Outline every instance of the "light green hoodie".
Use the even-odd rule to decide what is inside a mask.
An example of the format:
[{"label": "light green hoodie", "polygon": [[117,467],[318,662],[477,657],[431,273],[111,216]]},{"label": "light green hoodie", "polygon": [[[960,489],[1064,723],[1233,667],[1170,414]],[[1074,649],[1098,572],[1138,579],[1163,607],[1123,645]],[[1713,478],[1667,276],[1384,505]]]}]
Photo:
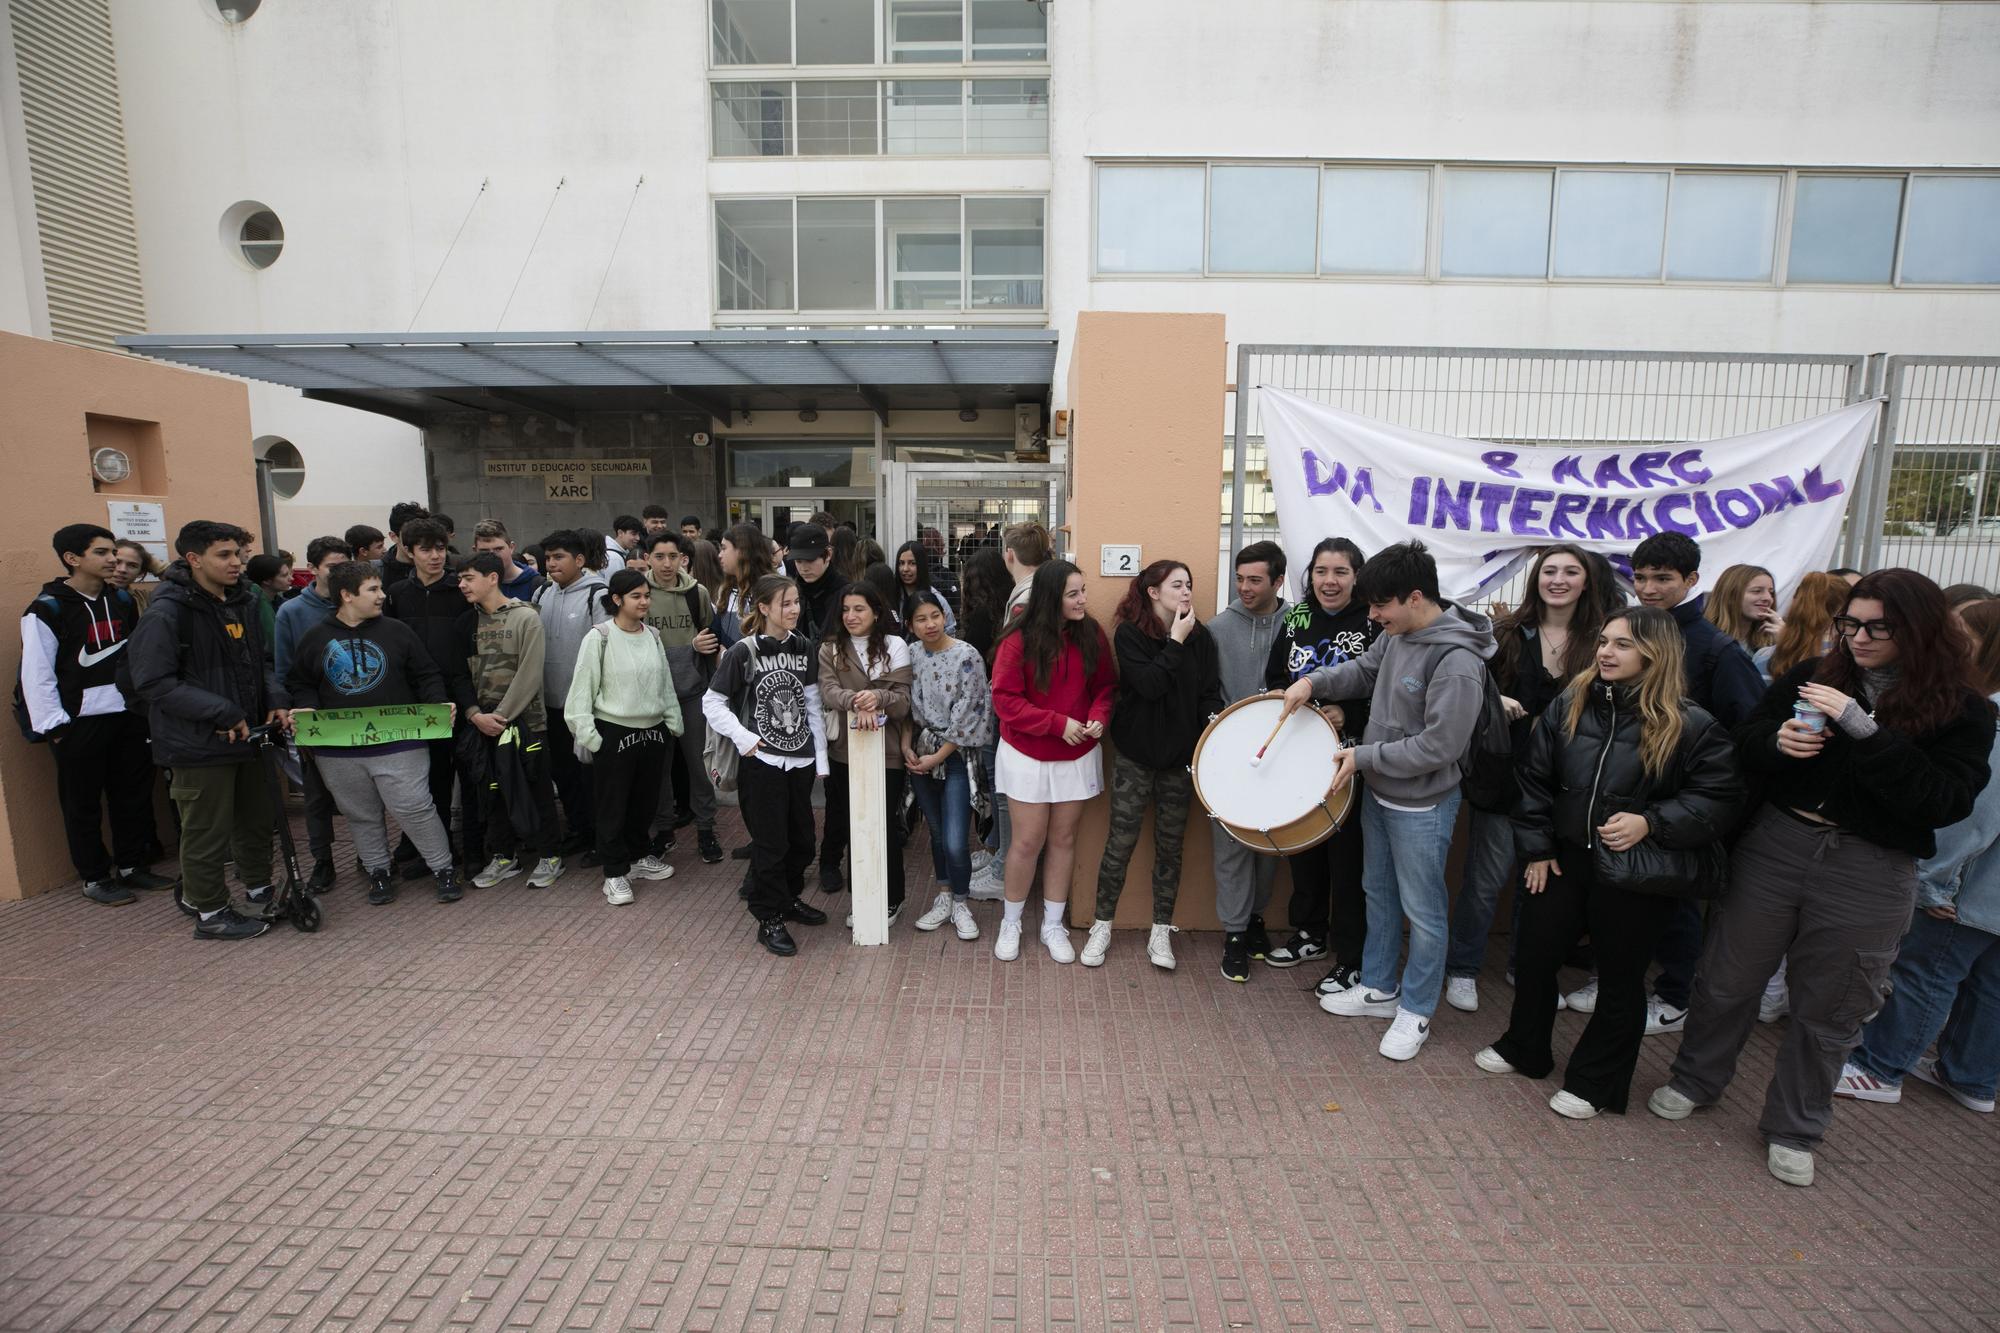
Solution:
[{"label": "light green hoodie", "polygon": [[595,754],[603,742],[596,723],[603,721],[638,730],[662,725],[676,737],[683,732],[683,718],[671,674],[656,631],[644,626],[637,634],[620,630],[614,622],[606,622],[584,635],[563,709],[564,722],[578,742]]}]

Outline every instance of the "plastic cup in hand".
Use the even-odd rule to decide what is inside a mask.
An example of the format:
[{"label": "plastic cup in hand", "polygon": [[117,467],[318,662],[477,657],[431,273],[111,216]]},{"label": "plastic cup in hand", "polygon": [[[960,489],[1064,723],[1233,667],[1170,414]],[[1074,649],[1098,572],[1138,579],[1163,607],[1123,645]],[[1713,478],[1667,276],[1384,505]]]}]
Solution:
[{"label": "plastic cup in hand", "polygon": [[1814,733],[1824,732],[1827,720],[1825,712],[1802,700],[1795,702],[1793,709],[1794,720],[1802,727]]}]

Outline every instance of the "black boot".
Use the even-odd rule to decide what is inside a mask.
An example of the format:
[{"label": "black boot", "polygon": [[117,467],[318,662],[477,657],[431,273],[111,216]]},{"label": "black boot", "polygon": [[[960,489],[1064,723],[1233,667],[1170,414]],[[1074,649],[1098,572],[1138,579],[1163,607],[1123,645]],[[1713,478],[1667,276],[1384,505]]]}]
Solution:
[{"label": "black boot", "polygon": [[758,922],[758,940],[770,952],[781,957],[789,957],[797,954],[797,946],[781,919]]},{"label": "black boot", "polygon": [[829,919],[826,913],[808,904],[801,899],[794,899],[784,910],[783,919],[816,926],[825,924]]},{"label": "black boot", "polygon": [[366,896],[370,905],[385,905],[393,901],[396,895],[396,886],[387,867],[370,873],[369,877],[371,886]]},{"label": "black boot", "polygon": [[334,862],[330,858],[316,860],[307,884],[308,891],[315,896],[323,894],[333,887],[337,874]]},{"label": "black boot", "polygon": [[437,883],[437,902],[446,903],[459,901],[463,896],[463,890],[453,869],[447,868],[434,873]]}]

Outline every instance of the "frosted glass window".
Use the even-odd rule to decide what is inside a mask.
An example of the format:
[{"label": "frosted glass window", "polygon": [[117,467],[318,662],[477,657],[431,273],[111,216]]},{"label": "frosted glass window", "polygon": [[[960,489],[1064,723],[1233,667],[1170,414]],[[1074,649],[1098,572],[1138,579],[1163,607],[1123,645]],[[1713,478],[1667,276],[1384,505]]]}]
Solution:
[{"label": "frosted glass window", "polygon": [[896,80],[889,82],[886,103],[888,153],[894,155],[949,155],[964,152],[963,83],[959,80]]},{"label": "frosted glass window", "polygon": [[1767,281],[1771,279],[1782,178],[1776,175],[1679,173],[1672,183],[1666,274],[1670,280]]},{"label": "frosted glass window", "polygon": [[972,32],[972,61],[1041,61],[1047,59],[1047,16],[1041,5],[1024,0],[969,0]]},{"label": "frosted glass window", "polygon": [[1043,306],[1044,240],[1044,200],[1034,199],[970,199],[965,202],[967,242],[970,259],[970,307],[1039,309]]},{"label": "frosted glass window", "polygon": [[950,199],[889,200],[883,204],[890,308],[901,310],[960,309],[963,300],[961,258],[962,252],[960,200]]},{"label": "frosted glass window", "polygon": [[874,0],[801,0],[797,7],[796,20],[797,63],[801,65],[830,64],[871,64],[875,62],[874,30],[875,16]]},{"label": "frosted glass window", "polygon": [[1540,278],[1547,272],[1552,173],[1546,170],[1451,170],[1444,173],[1440,272],[1445,276]]},{"label": "frosted glass window", "polygon": [[800,310],[855,310],[875,308],[875,203],[871,200],[800,199],[797,204],[797,237]]},{"label": "frosted glass window", "polygon": [[889,58],[892,63],[958,63],[964,59],[962,0],[886,0]]},{"label": "frosted glass window", "polygon": [[1660,277],[1669,175],[1663,172],[1565,171],[1559,174],[1553,269],[1556,277],[1654,279]]},{"label": "frosted glass window", "polygon": [[717,156],[784,156],[790,152],[790,130],[791,84],[782,82],[731,82],[712,85],[713,112],[712,117],[713,153]]},{"label": "frosted glass window", "polygon": [[877,83],[873,81],[800,81],[796,86],[799,155],[873,155],[878,152],[877,119]]},{"label": "frosted glass window", "polygon": [[1216,166],[1211,170],[1210,197],[1209,271],[1213,273],[1310,273],[1314,272],[1319,170],[1309,167],[1251,166]]},{"label": "frosted glass window", "polygon": [[1320,268],[1327,273],[1422,275],[1425,271],[1430,171],[1399,169],[1338,169],[1330,169],[1324,174],[1321,213]]},{"label": "frosted glass window", "polygon": [[1204,169],[1199,166],[1104,166],[1098,172],[1097,268],[1101,273],[1196,274],[1202,272]]},{"label": "frosted glass window", "polygon": [[966,119],[966,150],[970,153],[997,154],[1010,153],[1046,154],[1048,147],[1048,80],[971,80]]},{"label": "frosted glass window", "polygon": [[792,307],[793,243],[792,200],[721,200],[715,204],[717,239],[717,305],[722,310],[788,309]]},{"label": "frosted glass window", "polygon": [[1901,278],[1907,283],[1970,284],[2000,284],[2000,177],[1913,176],[1910,183],[1910,197]]},{"label": "frosted glass window", "polygon": [[1800,176],[1797,181],[1787,281],[1835,283],[1889,283],[1892,274],[1903,183],[1900,177]]},{"label": "frosted glass window", "polygon": [[710,0],[712,58],[714,65],[792,64],[792,21],[791,0]]}]

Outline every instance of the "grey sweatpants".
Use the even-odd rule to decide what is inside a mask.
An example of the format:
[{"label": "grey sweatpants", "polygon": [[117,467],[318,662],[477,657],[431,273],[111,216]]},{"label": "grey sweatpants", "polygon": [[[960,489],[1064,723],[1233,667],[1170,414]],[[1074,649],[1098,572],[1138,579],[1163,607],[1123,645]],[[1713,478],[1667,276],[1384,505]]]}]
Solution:
[{"label": "grey sweatpants", "polygon": [[1225,933],[1245,931],[1253,914],[1261,915],[1267,908],[1272,894],[1278,857],[1253,852],[1218,825],[1212,825],[1212,857],[1217,915]]},{"label": "grey sweatpants", "polygon": [[1793,1007],[1766,1096],[1760,1130],[1766,1142],[1809,1151],[1819,1143],[1832,1120],[1833,1093],[1844,1061],[1859,1043],[1863,1024],[1885,1003],[1889,972],[1912,914],[1916,892],[1915,859],[1829,827],[1814,826],[1767,806],[1739,841],[1732,855],[1729,887],[1719,909],[1712,913],[1682,1043],[1672,1067],[1671,1086],[1697,1104],[1714,1104],[1728,1086],[1756,1018],[1766,983],[1781,961],[1787,964]]},{"label": "grey sweatpants", "polygon": [[449,836],[438,819],[429,788],[429,755],[426,746],[384,754],[354,754],[322,749],[313,754],[320,776],[348,824],[355,848],[364,866],[373,871],[390,867],[391,855],[384,820],[385,807],[417,847],[426,865],[434,871],[450,869],[453,865]]}]

